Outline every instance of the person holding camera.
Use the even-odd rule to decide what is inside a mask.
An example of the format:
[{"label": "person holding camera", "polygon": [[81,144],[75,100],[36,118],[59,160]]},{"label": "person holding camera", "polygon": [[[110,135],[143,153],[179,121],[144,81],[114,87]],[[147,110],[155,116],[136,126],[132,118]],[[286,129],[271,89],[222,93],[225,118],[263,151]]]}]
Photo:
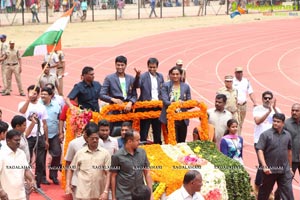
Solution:
[{"label": "person holding camera", "polygon": [[33,116],[37,121],[37,123],[34,127],[31,132],[27,137],[28,144],[30,153],[31,162],[33,154],[36,154],[35,167],[35,171],[37,188],[40,188],[40,184],[45,180],[42,180],[43,172],[45,169],[45,153],[49,146],[48,139],[48,128],[46,120],[47,120],[48,116],[45,106],[41,104],[38,100],[40,92],[40,88],[34,85],[32,85],[27,88],[28,93],[28,97],[26,101],[20,102],[18,106],[18,111],[23,114],[26,119],[26,126],[29,127]]}]

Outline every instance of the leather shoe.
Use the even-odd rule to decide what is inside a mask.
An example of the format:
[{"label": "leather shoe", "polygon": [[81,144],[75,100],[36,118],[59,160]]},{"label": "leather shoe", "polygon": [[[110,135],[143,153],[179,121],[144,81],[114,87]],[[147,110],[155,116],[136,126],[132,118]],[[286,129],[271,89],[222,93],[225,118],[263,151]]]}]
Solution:
[{"label": "leather shoe", "polygon": [[50,185],[50,182],[45,178],[43,178],[41,182],[41,184],[48,185]]},{"label": "leather shoe", "polygon": [[53,182],[55,185],[59,185],[59,182],[57,178],[55,177],[50,177],[50,178]]},{"label": "leather shoe", "polygon": [[1,94],[3,95],[1,96],[9,96],[11,94],[6,92]]}]

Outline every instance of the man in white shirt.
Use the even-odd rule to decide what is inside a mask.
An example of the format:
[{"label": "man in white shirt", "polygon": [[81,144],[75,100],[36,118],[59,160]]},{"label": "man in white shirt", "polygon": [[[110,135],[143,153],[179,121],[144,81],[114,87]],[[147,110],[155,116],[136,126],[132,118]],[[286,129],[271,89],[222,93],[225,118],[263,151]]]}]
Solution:
[{"label": "man in white shirt", "polygon": [[[48,139],[48,128],[46,120],[48,117],[47,112],[45,106],[38,102],[38,98],[40,93],[40,88],[32,85],[27,88],[28,96],[27,100],[19,103],[18,108],[19,112],[23,114],[23,116],[27,119],[26,123],[28,128],[30,126],[31,122],[29,119],[34,115],[38,123],[34,127],[31,132],[27,137],[30,152],[30,156],[31,160],[34,152],[36,155],[36,167],[35,171],[36,177],[37,187],[40,188],[40,184],[46,180],[42,180],[43,174],[45,167],[45,153],[49,146]],[[34,148],[37,140],[38,140],[38,144],[37,148]],[[35,152],[32,150],[35,149]]]},{"label": "man in white shirt", "polygon": [[103,141],[103,148],[107,150],[110,154],[111,155],[113,155],[119,148],[118,149],[118,144],[117,139],[114,138],[108,135],[110,135],[110,124],[107,120],[103,119],[98,122],[99,131],[99,135],[100,137]]},{"label": "man in white shirt", "polygon": [[[272,128],[273,120],[273,115],[276,113],[280,113],[280,108],[279,110],[276,106],[276,99],[273,99],[273,93],[269,91],[265,91],[262,95],[262,101],[263,105],[256,106],[253,110],[253,115],[255,124],[254,127],[254,147],[257,153],[256,145],[258,141],[261,134],[268,129]],[[259,186],[262,184],[262,178],[263,168],[262,170],[261,165],[259,162],[259,166],[257,170],[255,181],[255,186],[254,191],[257,195]]]},{"label": "man in white shirt", "polygon": [[174,192],[169,196],[168,196],[167,200],[204,200],[204,197],[200,194],[201,188],[203,184],[202,181],[202,177],[200,172],[196,170],[190,170],[185,174],[182,187]]},{"label": "man in white shirt", "polygon": [[239,131],[239,136],[241,133],[243,124],[246,116],[247,106],[247,93],[252,101],[254,108],[257,104],[253,93],[253,89],[251,85],[249,80],[243,77],[243,68],[241,67],[236,67],[235,72],[235,77],[233,80],[233,88],[237,90],[238,91],[237,102],[238,113]]},{"label": "man in white shirt", "polygon": [[6,134],[6,139],[7,145],[3,146],[3,147],[0,151],[0,199],[6,200],[11,199],[25,200],[26,198],[25,188],[24,185],[26,180],[32,192],[33,188],[34,190],[35,182],[34,177],[30,171],[30,167],[27,161],[25,153],[19,149],[21,137],[21,133],[15,130],[11,130]]},{"label": "man in white shirt", "polygon": [[225,104],[226,106],[227,99],[226,95],[222,94],[217,94],[215,98],[215,108],[212,108],[207,110],[208,116],[208,120],[210,124],[212,124],[215,128],[215,139],[218,150],[220,147],[220,142],[224,134],[227,129],[227,122],[228,120],[233,118],[232,114],[227,110],[225,108]]}]

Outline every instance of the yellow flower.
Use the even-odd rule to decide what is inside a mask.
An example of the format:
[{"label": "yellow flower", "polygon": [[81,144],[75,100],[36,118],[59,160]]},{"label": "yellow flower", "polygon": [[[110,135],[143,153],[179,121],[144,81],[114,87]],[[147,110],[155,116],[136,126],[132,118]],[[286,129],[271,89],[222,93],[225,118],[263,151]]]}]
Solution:
[{"label": "yellow flower", "polygon": [[200,146],[196,146],[198,147],[194,148],[194,152],[197,153],[199,153],[201,149]]}]

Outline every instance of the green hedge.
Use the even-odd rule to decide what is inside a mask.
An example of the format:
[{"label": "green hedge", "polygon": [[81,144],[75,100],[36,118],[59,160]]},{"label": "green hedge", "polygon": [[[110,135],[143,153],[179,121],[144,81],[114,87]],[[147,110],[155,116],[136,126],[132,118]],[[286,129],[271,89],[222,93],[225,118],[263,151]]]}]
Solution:
[{"label": "green hedge", "polygon": [[248,173],[240,163],[226,156],[220,152],[216,147],[214,143],[206,141],[197,141],[193,142],[189,142],[188,144],[193,151],[196,147],[200,146],[201,149],[199,155],[210,162],[215,165],[215,167],[222,171],[225,175],[226,179],[226,186],[228,194],[229,200],[255,200],[255,197],[251,194],[252,188],[250,182],[250,177]]}]

